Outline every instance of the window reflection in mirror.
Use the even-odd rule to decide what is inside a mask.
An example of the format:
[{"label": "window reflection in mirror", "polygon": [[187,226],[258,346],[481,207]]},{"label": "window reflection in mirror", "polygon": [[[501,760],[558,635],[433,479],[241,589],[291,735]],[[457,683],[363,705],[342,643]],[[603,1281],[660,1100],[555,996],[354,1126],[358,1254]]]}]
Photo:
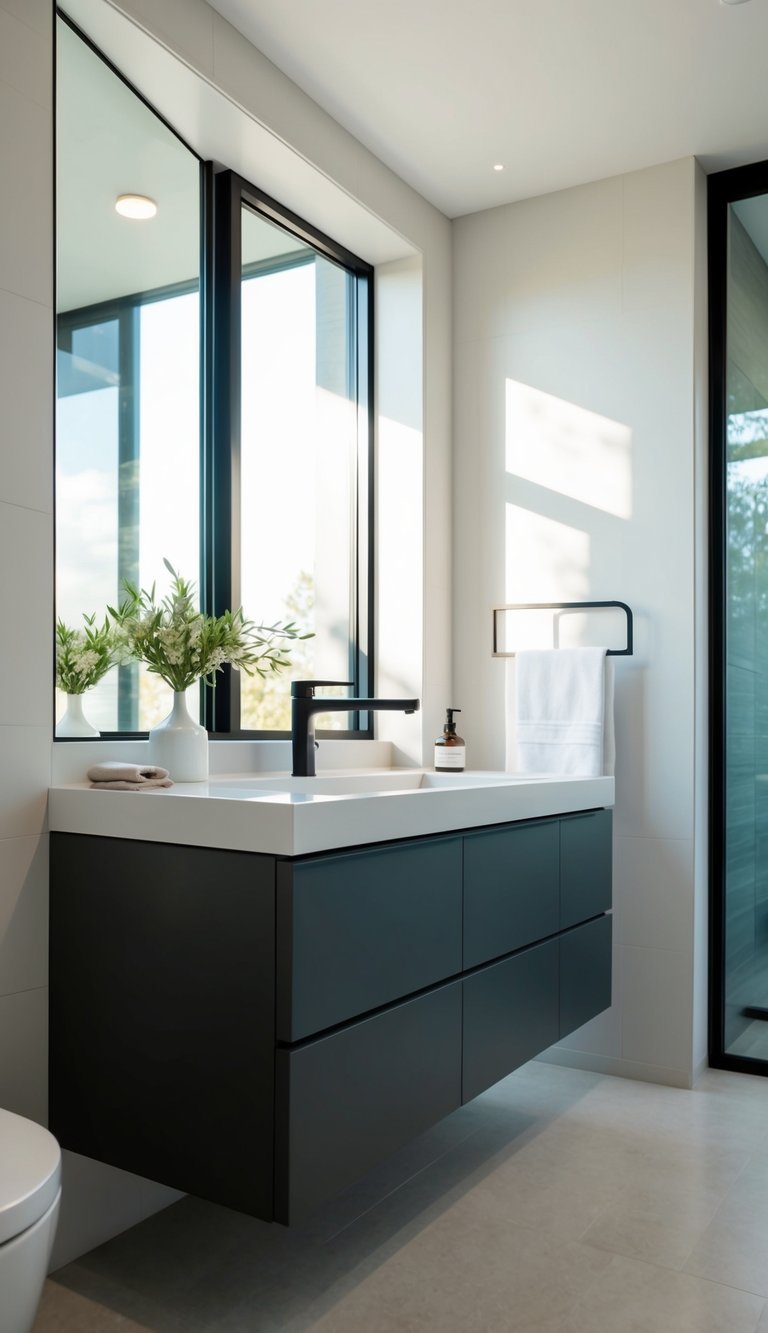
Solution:
[{"label": "window reflection in mirror", "polygon": [[[199,564],[199,250],[200,180],[198,159],[65,22],[57,23],[57,441],[56,452],[56,612],[69,626],[80,627],[84,613],[102,617],[106,606],[119,600],[123,580],[166,590],[165,557],[188,578],[197,581]],[[115,668],[87,694],[87,718],[101,731],[144,731],[168,713],[172,697],[165,684],[134,665]],[[140,221],[117,214],[116,198],[129,192],[148,197],[157,203],[156,216]],[[57,717],[64,711],[64,699],[57,697]],[[197,687],[189,700],[198,709]]]}]

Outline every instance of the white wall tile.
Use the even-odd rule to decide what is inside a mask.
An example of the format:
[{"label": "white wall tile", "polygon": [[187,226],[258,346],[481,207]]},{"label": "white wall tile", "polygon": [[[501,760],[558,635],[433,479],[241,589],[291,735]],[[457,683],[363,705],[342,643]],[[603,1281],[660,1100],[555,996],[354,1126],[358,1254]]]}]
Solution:
[{"label": "white wall tile", "polygon": [[47,1072],[48,990],[44,987],[0,997],[0,1107],[45,1124],[47,1122]]},{"label": "white wall tile", "polygon": [[0,996],[46,986],[48,981],[48,837],[22,837],[0,840]]},{"label": "white wall tile", "polygon": [[693,922],[693,843],[688,841],[616,836],[614,842],[614,944],[646,948],[666,948],[687,950],[691,945]]},{"label": "white wall tile", "polygon": [[51,716],[53,679],[52,672],[53,648],[53,535],[50,515],[0,501],[0,567],[4,572],[0,584],[0,625],[13,627],[13,653],[5,649],[0,655],[0,726],[33,726],[46,724]]},{"label": "white wall tile", "polygon": [[570,322],[617,315],[621,308],[622,212],[622,183],[619,177],[557,193],[555,208],[548,195],[458,219],[454,226],[454,296],[460,338],[505,336],[529,328],[567,328]]},{"label": "white wall tile", "polygon": [[50,514],[53,508],[53,310],[34,301],[0,290],[0,402],[2,406],[2,420],[0,424],[0,501],[40,510]]},{"label": "white wall tile", "polygon": [[667,309],[674,294],[689,303],[692,295],[693,268],[690,259],[691,228],[693,221],[695,160],[690,158],[680,162],[671,162],[623,176],[623,228],[622,301],[625,309],[653,307]]},{"label": "white wall tile", "polygon": [[0,726],[0,839],[37,835],[45,830],[48,789],[50,782],[52,735],[52,721],[47,725],[37,727],[25,726]]},{"label": "white wall tile", "polygon": [[50,51],[50,32],[41,31],[9,13],[4,6],[0,4],[0,79],[25,96],[50,109],[52,105],[52,88],[47,62]]},{"label": "white wall tile", "polygon": [[672,949],[621,947],[619,951],[618,965],[622,974],[623,1003],[622,1026],[622,1057],[627,1060],[682,1070],[690,1069],[692,1056],[691,1037],[692,1007],[692,952]]},{"label": "white wall tile", "polygon": [[49,307],[53,304],[53,265],[52,214],[53,210],[52,119],[50,111],[5,84],[0,82],[0,178],[3,182],[2,239],[0,246],[0,288],[29,298]]}]

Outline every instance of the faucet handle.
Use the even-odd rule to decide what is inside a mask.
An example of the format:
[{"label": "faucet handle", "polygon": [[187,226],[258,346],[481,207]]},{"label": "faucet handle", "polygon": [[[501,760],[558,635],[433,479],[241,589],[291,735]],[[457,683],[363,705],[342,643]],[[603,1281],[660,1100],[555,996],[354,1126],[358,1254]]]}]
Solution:
[{"label": "faucet handle", "polygon": [[295,680],[291,682],[291,698],[313,698],[315,687],[322,686],[353,686],[354,682],[350,681],[326,680]]}]

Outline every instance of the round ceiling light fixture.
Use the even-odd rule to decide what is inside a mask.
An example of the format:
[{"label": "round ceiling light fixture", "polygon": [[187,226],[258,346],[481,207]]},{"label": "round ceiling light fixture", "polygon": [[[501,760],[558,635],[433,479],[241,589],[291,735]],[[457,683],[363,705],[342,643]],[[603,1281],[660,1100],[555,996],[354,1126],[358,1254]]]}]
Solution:
[{"label": "round ceiling light fixture", "polygon": [[115,209],[120,215],[128,218],[144,220],[154,217],[157,212],[157,203],[147,196],[136,194],[128,193],[119,195],[115,203]]},{"label": "round ceiling light fixture", "polygon": [[749,1],[747,0],[720,0],[720,3],[726,5],[734,5],[744,3]]},{"label": "round ceiling light fixture", "polygon": [[504,165],[499,163],[493,165],[493,171],[500,172],[504,170]]}]

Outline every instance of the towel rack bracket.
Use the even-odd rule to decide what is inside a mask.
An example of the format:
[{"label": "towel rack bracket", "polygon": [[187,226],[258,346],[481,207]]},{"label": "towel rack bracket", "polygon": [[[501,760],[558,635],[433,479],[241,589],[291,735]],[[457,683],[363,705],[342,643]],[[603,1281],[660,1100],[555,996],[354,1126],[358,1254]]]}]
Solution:
[{"label": "towel rack bracket", "polygon": [[621,609],[626,615],[626,647],[618,649],[606,649],[607,655],[614,656],[633,656],[633,614],[631,609],[625,602],[616,600],[602,600],[555,603],[514,603],[493,607],[493,656],[502,658],[515,657],[515,652],[500,651],[498,643],[498,617],[500,612],[541,610],[560,611],[573,611],[597,609]]}]

